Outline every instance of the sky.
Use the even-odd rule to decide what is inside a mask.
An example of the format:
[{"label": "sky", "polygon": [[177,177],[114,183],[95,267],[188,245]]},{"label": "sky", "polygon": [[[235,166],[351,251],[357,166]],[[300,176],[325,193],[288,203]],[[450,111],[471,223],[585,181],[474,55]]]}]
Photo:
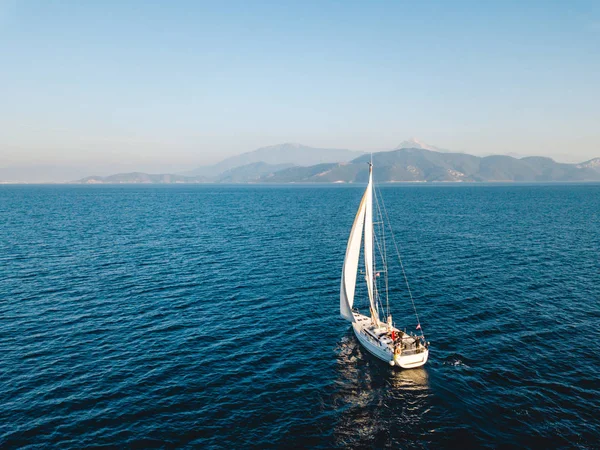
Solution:
[{"label": "sky", "polygon": [[437,147],[479,155],[497,154],[546,155],[568,163],[600,157],[600,2],[596,1],[293,1],[114,1],[0,0],[0,167],[31,164],[94,165],[147,168],[157,171],[190,169],[261,147],[286,142],[296,142],[316,147],[347,148],[355,150],[386,150],[413,136]]}]

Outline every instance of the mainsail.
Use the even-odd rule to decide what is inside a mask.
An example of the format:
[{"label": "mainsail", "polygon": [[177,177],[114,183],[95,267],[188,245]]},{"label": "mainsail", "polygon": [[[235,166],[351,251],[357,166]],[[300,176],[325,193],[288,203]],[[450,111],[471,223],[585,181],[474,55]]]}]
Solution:
[{"label": "mainsail", "polygon": [[364,227],[364,251],[365,271],[372,318],[377,323],[379,319],[378,312],[374,296],[373,251],[373,214],[372,210],[373,206],[372,194],[373,190],[372,185],[372,169],[370,166],[369,175],[369,181],[355,218],[348,242],[342,273],[340,292],[340,315],[347,320],[354,322],[354,317],[352,313],[361,243]]}]

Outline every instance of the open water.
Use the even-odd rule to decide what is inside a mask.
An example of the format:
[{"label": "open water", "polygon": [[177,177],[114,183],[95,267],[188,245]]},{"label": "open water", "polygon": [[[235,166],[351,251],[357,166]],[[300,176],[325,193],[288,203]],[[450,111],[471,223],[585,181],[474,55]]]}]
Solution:
[{"label": "open water", "polygon": [[[447,448],[451,447],[600,448],[600,185],[558,185],[386,186],[382,188],[427,339],[431,342],[430,360],[422,370],[398,371],[375,359],[360,348],[348,324],[339,318],[339,279],[346,241],[364,186],[0,186],[0,448],[80,448],[88,446],[237,448],[350,447]],[[414,331],[415,321],[401,278],[392,276],[392,311],[398,325]]]}]

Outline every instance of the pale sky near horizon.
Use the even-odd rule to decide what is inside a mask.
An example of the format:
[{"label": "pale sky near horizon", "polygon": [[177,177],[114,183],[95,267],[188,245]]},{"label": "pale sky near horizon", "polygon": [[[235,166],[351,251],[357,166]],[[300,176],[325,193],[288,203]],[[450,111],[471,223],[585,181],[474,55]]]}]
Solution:
[{"label": "pale sky near horizon", "polygon": [[117,164],[195,167],[267,145],[293,141],[312,146],[373,150],[390,149],[412,136],[438,147],[480,155],[495,153],[550,156],[560,161],[577,162],[600,156],[600,1],[389,1],[361,2],[299,1],[295,2],[107,1],[103,2],[0,0],[0,167],[28,164]]}]

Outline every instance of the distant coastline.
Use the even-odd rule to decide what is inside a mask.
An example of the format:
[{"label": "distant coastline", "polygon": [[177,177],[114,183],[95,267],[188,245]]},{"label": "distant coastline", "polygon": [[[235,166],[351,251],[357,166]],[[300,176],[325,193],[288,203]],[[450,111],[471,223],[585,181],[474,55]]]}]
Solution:
[{"label": "distant coastline", "polygon": [[549,157],[527,157],[518,159],[511,156],[501,155],[481,157],[459,153],[450,153],[418,148],[402,148],[386,152],[378,152],[371,155],[362,155],[348,162],[323,163],[305,166],[286,164],[273,164],[260,161],[224,170],[221,174],[214,170],[212,176],[204,174],[151,174],[139,173],[117,174],[106,177],[92,176],[74,182],[80,184],[194,184],[211,182],[223,184],[276,183],[331,183],[337,184],[365,183],[367,175],[367,163],[372,159],[375,169],[375,173],[380,183],[491,183],[536,182],[565,182],[600,181],[600,157],[577,164],[557,163]]},{"label": "distant coastline", "polygon": [[378,183],[466,183],[563,182],[591,182],[600,181],[600,158],[594,158],[577,164],[559,163],[548,157],[532,156],[519,158],[507,155],[478,156],[444,150],[413,140],[404,142],[393,150],[369,153],[340,149],[316,148],[288,143],[262,148],[223,160],[219,163],[180,173],[165,173],[127,172],[104,176],[93,175],[73,180],[45,180],[42,175],[33,176],[25,171],[21,174],[13,172],[8,168],[0,169],[0,184],[6,184],[135,184],[300,184],[328,183],[337,184],[365,183],[367,179],[367,164],[372,158]]},{"label": "distant coastline", "polygon": [[[68,182],[10,182],[0,181],[0,186],[56,186],[91,187],[114,186],[204,186],[229,186],[233,187],[238,186],[252,186],[275,187],[279,186],[316,187],[343,187],[364,186],[363,182],[236,182],[229,182],[225,183],[213,182],[185,182],[163,183],[123,182],[90,183]],[[513,181],[492,180],[488,181],[389,181],[380,183],[381,186],[412,186],[416,187],[449,186],[501,186],[518,185],[525,186],[529,185],[533,186],[538,185],[589,185],[600,184],[600,180],[549,181]]]}]

